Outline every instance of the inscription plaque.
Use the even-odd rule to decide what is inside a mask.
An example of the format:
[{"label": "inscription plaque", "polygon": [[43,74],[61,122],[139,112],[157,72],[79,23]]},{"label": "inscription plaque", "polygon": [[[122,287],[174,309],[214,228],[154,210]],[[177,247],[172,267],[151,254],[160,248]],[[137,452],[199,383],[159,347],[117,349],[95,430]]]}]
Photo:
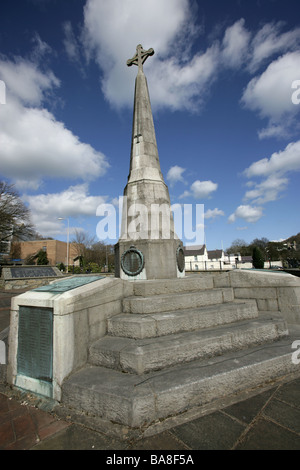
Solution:
[{"label": "inscription plaque", "polygon": [[19,374],[36,379],[48,382],[52,382],[52,366],[53,344],[53,308],[19,306],[19,313],[18,346],[17,361],[17,369]]},{"label": "inscription plaque", "polygon": [[45,266],[34,266],[30,267],[10,267],[12,278],[25,278],[32,277],[30,278],[41,277],[50,277],[57,276],[57,272],[51,267]]},{"label": "inscription plaque", "polygon": [[133,246],[130,249],[124,252],[121,258],[121,265],[122,269],[125,273],[126,274],[130,276],[135,276],[139,274],[143,270],[144,266],[144,258],[142,253]]},{"label": "inscription plaque", "polygon": [[12,266],[8,267],[3,267],[2,272],[2,277],[6,280],[29,279],[35,278],[56,277],[62,277],[62,273],[60,272],[58,268],[54,267],[46,266]]},{"label": "inscription plaque", "polygon": [[75,277],[70,277],[72,278],[62,280],[58,282],[54,282],[51,284],[45,286],[41,286],[33,290],[37,292],[62,293],[76,288],[98,280],[106,278],[103,276],[79,276]]}]

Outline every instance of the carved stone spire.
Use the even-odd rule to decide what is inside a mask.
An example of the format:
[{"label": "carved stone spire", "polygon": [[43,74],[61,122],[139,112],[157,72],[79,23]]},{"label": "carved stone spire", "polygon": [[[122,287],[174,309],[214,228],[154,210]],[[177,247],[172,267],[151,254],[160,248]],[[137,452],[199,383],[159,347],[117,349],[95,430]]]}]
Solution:
[{"label": "carved stone spire", "polygon": [[130,168],[127,184],[124,190],[124,202],[123,207],[121,233],[119,241],[115,247],[115,271],[117,277],[132,280],[139,279],[172,278],[182,276],[183,271],[178,270],[177,261],[177,251],[182,245],[175,233],[168,188],[164,180],[161,172],[150,100],[146,76],[143,71],[143,64],[149,56],[154,54],[154,49],[144,50],[142,46],[138,44],[136,55],[126,62],[128,66],[137,65],[138,69],[135,86]]}]

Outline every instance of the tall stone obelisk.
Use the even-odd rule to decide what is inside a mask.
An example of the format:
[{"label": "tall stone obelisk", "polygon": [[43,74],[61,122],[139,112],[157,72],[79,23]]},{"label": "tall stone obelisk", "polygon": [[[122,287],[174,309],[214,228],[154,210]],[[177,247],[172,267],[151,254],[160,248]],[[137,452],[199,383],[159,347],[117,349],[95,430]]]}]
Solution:
[{"label": "tall stone obelisk", "polygon": [[135,86],[130,169],[127,184],[124,190],[121,232],[119,240],[115,247],[115,275],[124,279],[134,280],[143,279],[166,279],[184,276],[184,257],[182,243],[175,233],[168,188],[165,183],[161,172],[151,106],[146,77],[143,71],[143,64],[148,57],[154,54],[154,49],[145,50],[138,44],[135,57],[127,61],[127,66],[138,65],[138,71]]}]

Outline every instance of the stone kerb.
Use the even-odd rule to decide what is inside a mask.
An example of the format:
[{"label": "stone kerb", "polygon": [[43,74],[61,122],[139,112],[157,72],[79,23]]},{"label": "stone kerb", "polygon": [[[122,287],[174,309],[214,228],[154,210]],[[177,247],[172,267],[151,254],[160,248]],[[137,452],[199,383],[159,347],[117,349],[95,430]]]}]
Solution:
[{"label": "stone kerb", "polygon": [[292,275],[285,273],[277,273],[257,271],[247,271],[237,270],[218,275],[214,279],[214,287],[232,287],[235,299],[256,299],[258,311],[280,311],[287,322],[291,324],[300,324],[300,279]]}]

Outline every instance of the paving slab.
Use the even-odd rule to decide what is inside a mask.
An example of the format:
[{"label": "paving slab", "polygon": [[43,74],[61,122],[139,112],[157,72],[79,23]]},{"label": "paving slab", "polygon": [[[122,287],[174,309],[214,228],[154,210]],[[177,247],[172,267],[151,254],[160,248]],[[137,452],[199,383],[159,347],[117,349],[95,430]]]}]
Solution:
[{"label": "paving slab", "polygon": [[127,446],[125,443],[116,439],[107,439],[104,435],[76,424],[69,425],[69,427],[62,431],[57,433],[48,439],[44,440],[33,447],[34,450],[124,450]]},{"label": "paving slab", "polygon": [[165,451],[193,456],[194,460],[198,454],[192,453],[199,450],[300,450],[299,410],[300,406],[300,377],[291,376],[276,385],[270,386],[253,395],[245,393],[232,398],[226,398],[214,408],[204,411],[183,424],[174,422],[174,426],[157,434],[134,439],[114,436],[110,434],[90,429],[88,419],[84,425],[61,419],[51,411],[41,409],[24,400],[24,394],[19,396],[9,389],[1,389],[0,396],[0,450],[96,450],[101,451],[99,463],[102,456],[129,455],[128,451],[135,451],[135,455],[146,455],[143,451],[151,451],[151,454],[159,454]]},{"label": "paving slab", "polygon": [[278,425],[278,424],[260,417],[255,423],[240,443],[234,448],[237,450],[300,450],[300,436],[292,432],[288,429]]},{"label": "paving slab", "polygon": [[246,425],[250,424],[260,411],[266,404],[274,392],[274,390],[272,389],[257,395],[248,399],[234,404],[228,407],[223,409],[223,412],[227,414],[236,419],[242,423]]},{"label": "paving slab", "polygon": [[231,417],[220,412],[216,412],[185,424],[177,427],[172,430],[172,433],[188,445],[191,449],[198,450],[208,450],[212,449],[225,450],[231,449],[234,444],[244,430],[245,426]]},{"label": "paving slab", "polygon": [[268,419],[276,422],[282,426],[287,428],[299,434],[300,434],[300,409],[292,405],[287,404],[278,400],[274,399],[267,405],[263,412],[264,417]]},{"label": "paving slab", "polygon": [[7,395],[0,393],[0,450],[27,450],[33,447],[42,440],[43,440],[70,426],[70,423],[58,419],[51,414],[37,408],[28,405],[24,400],[20,402]]}]

